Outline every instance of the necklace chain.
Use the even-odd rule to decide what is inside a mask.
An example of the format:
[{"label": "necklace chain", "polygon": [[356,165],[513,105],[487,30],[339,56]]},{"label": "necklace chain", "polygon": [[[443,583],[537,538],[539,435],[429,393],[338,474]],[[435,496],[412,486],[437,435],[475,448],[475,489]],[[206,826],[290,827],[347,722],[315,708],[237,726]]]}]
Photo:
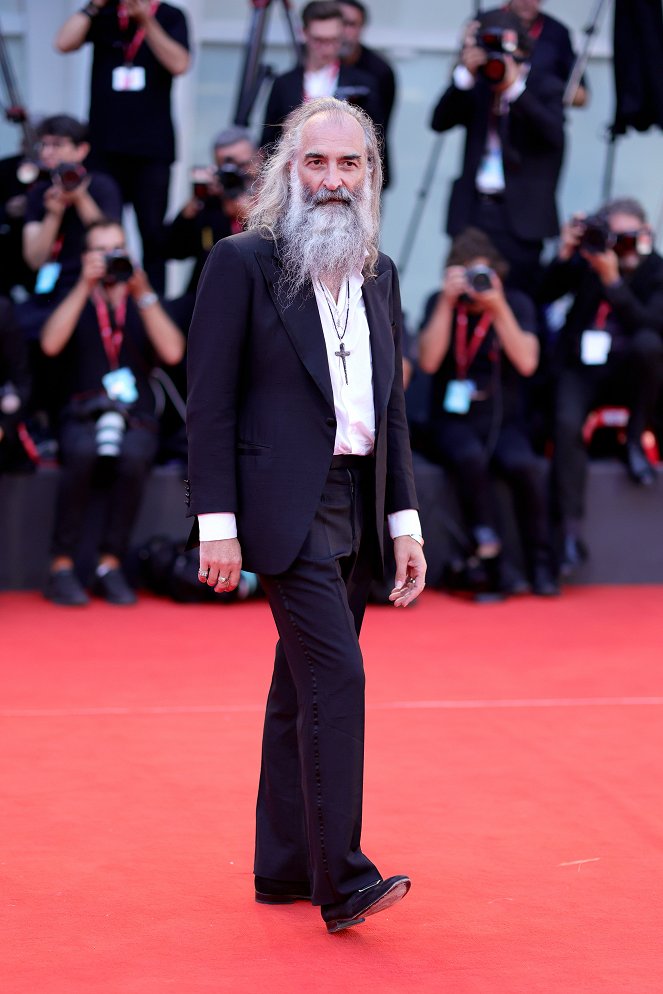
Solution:
[{"label": "necklace chain", "polygon": [[319,280],[333,323],[339,341],[342,341],[345,336],[347,330],[349,318],[350,301],[349,278],[346,282],[346,292],[345,319],[342,333],[340,330],[340,321],[338,317],[338,310],[334,301],[334,306],[332,307],[333,298],[325,285]]}]

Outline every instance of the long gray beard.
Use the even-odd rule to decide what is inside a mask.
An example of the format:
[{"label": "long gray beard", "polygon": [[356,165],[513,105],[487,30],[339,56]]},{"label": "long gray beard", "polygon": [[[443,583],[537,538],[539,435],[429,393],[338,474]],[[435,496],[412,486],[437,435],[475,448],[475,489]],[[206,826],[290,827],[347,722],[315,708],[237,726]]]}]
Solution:
[{"label": "long gray beard", "polygon": [[283,291],[289,298],[295,296],[310,280],[321,279],[328,284],[338,286],[353,273],[362,271],[367,245],[372,237],[372,224],[366,196],[366,185],[353,193],[344,188],[332,192],[322,188],[312,195],[300,182],[294,169],[291,175],[290,197],[279,230],[282,239]]}]

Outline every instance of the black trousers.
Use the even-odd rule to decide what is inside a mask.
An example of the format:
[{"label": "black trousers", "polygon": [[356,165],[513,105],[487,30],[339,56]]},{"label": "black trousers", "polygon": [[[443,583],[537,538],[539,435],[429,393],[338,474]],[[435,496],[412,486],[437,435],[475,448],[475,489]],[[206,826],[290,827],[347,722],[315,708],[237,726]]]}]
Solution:
[{"label": "black trousers", "polygon": [[543,239],[524,239],[514,233],[509,221],[505,205],[500,199],[477,194],[472,210],[471,224],[486,233],[494,245],[509,264],[509,271],[505,280],[506,285],[519,289],[532,297],[535,293],[541,276],[540,259],[543,246]]},{"label": "black trousers", "polygon": [[92,152],[91,159],[91,168],[107,173],[115,179],[120,189],[124,204],[133,204],[143,247],[143,266],[154,289],[162,296],[165,291],[165,263],[162,250],[164,220],[167,209],[170,178],[170,165],[165,161],[143,157],[108,153]]},{"label": "black trousers", "polygon": [[548,552],[550,548],[550,533],[545,474],[523,427],[516,423],[506,423],[499,429],[492,453],[487,453],[486,447],[491,431],[490,418],[488,413],[482,417],[451,416],[435,420],[431,425],[431,441],[434,454],[442,464],[451,467],[457,480],[462,506],[471,527],[488,526],[499,532],[493,482],[493,473],[504,477],[512,489],[526,554],[531,563],[540,552]]},{"label": "black trousers", "polygon": [[[108,475],[108,507],[106,523],[99,553],[113,555],[121,559],[125,556],[148,476],[156,455],[159,437],[154,426],[138,424],[127,428],[124,434],[120,453],[117,457],[104,459],[109,465],[104,468]],[[63,423],[60,439],[61,478],[56,507],[52,555],[74,557],[90,495],[94,473],[100,461],[96,451],[95,421],[70,420]]]},{"label": "black trousers", "polygon": [[375,562],[375,524],[371,519],[373,474],[370,465],[364,470],[342,468],[330,470],[319,508],[301,552],[287,572],[276,576],[260,576],[280,635],[266,711],[257,808],[255,874],[276,880],[311,881],[313,904],[333,903],[377,881],[381,874],[360,849],[362,813],[364,736],[364,667],[358,639]]},{"label": "black trousers", "polygon": [[628,406],[631,412],[627,432],[628,442],[638,442],[644,430],[653,423],[656,404],[663,382],[663,340],[658,332],[642,328],[631,338],[627,352],[609,355],[607,364],[597,366],[577,366],[563,370],[558,381],[555,408],[553,474],[556,509],[562,521],[582,519],[584,515],[588,457],[581,430],[588,413],[597,405],[618,403]]}]

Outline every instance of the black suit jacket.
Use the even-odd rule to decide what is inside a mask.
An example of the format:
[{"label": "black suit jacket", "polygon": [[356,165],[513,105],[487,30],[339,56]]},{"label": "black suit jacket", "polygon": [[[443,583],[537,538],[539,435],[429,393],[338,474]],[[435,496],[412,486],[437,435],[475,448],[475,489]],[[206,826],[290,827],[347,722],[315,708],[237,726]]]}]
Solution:
[{"label": "black suit jacket", "polygon": [[[557,235],[559,229],[556,202],[556,189],[563,160],[564,144],[563,83],[549,73],[537,74],[533,68],[528,75],[525,91],[510,105],[509,112],[499,118],[505,177],[504,201],[511,230],[517,237],[528,240],[539,240]],[[457,126],[466,127],[466,138],[462,174],[453,184],[447,216],[447,233],[453,237],[471,223],[474,202],[478,195],[475,183],[477,171],[485,150],[493,96],[492,88],[480,77],[470,90],[461,90],[452,84],[443,94],[434,111],[431,124],[434,131],[443,132]]]},{"label": "black suit jacket", "polygon": [[[253,232],[222,239],[212,250],[201,278],[188,343],[188,400],[189,476],[187,500],[190,515],[215,511],[235,512],[245,567],[258,573],[277,574],[289,568],[302,546],[316,512],[333,456],[336,422],[325,340],[312,287],[288,302],[284,296],[277,245]],[[375,481],[376,538],[381,549],[384,514],[417,506],[404,405],[401,358],[402,320],[397,276],[392,261],[381,254],[377,276],[366,280],[363,291],[371,339],[376,426],[374,455]]]},{"label": "black suit jacket", "polygon": [[[276,77],[273,83],[268,102],[260,145],[263,147],[278,140],[281,133],[281,126],[288,114],[302,103],[304,96],[304,70],[302,66],[298,66],[288,72]],[[374,122],[380,123],[381,113],[381,106],[377,93],[377,83],[374,76],[353,67],[340,65],[336,96],[356,104],[366,111]],[[354,96],[352,92],[355,88],[358,92]]]}]

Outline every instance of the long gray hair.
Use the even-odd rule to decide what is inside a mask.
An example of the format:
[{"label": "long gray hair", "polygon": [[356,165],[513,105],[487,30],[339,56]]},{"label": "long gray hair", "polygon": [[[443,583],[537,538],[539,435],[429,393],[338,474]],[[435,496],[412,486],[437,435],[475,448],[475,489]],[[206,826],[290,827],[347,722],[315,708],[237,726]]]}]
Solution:
[{"label": "long gray hair", "polygon": [[301,135],[305,125],[313,116],[321,114],[340,119],[345,115],[354,118],[360,125],[364,133],[367,162],[367,194],[370,208],[371,232],[363,271],[366,276],[375,275],[378,252],[380,217],[380,198],[382,187],[382,171],[379,143],[373,123],[367,114],[356,106],[332,97],[323,97],[303,103],[289,114],[284,123],[281,137],[262,169],[256,188],[257,194],[249,214],[247,228],[260,231],[264,236],[276,239],[280,233],[280,221],[286,209],[290,191],[290,169],[300,147]]}]

